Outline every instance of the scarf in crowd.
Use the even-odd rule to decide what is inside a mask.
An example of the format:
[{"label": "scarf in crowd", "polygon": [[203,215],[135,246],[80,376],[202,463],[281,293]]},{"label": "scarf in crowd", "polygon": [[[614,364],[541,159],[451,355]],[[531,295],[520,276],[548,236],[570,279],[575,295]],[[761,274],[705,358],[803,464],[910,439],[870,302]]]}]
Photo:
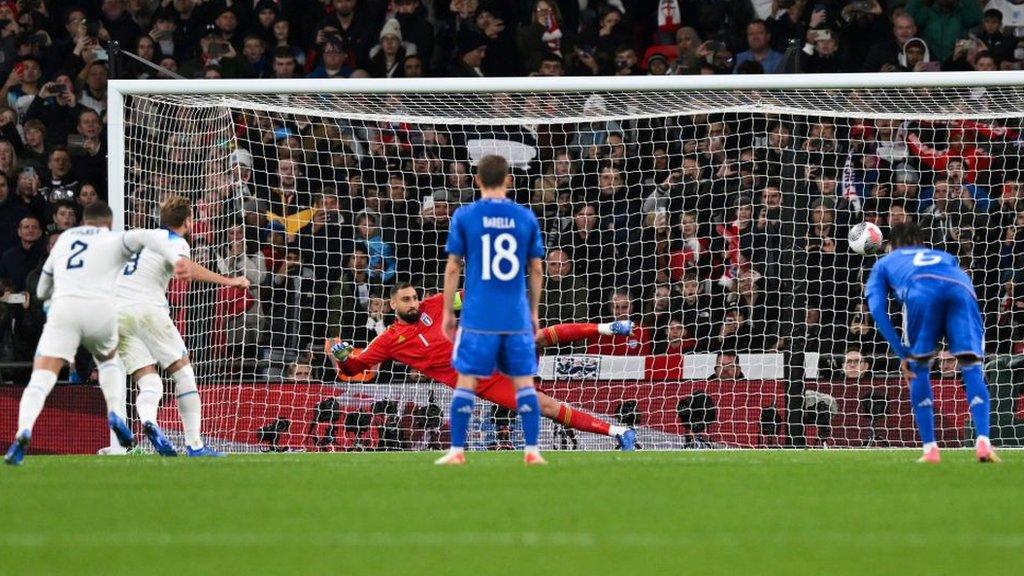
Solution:
[{"label": "scarf in crowd", "polygon": [[673,33],[681,26],[680,17],[680,10],[678,0],[660,0],[658,11],[658,31],[663,32]]},{"label": "scarf in crowd", "polygon": [[553,12],[548,14],[547,19],[547,23],[545,31],[542,36],[542,40],[544,41],[551,52],[563,57],[561,50],[561,43],[562,33],[558,21]]}]

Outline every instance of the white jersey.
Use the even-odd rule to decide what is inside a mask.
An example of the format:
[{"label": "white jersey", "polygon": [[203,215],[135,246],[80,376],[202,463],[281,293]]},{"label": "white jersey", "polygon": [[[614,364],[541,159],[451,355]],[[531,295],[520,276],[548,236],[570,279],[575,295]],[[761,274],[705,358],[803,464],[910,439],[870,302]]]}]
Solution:
[{"label": "white jersey", "polygon": [[90,226],[80,226],[64,231],[58,240],[43,267],[43,274],[38,287],[39,299],[77,298],[99,300],[111,300],[116,279],[124,266],[143,248],[149,248],[159,254],[167,262],[175,262],[181,257],[188,257],[174,250],[168,241],[168,232],[164,230],[133,230],[125,232],[114,232],[107,229]]},{"label": "white jersey", "polygon": [[[166,292],[170,281],[173,277],[173,265],[166,260],[163,255],[151,249],[145,249],[133,256],[123,268],[117,279],[114,293],[119,305],[123,307],[140,304],[145,304],[163,307],[167,306]],[[185,258],[190,258],[190,246],[182,237],[172,231],[165,231],[166,235],[162,241],[168,249]]]}]

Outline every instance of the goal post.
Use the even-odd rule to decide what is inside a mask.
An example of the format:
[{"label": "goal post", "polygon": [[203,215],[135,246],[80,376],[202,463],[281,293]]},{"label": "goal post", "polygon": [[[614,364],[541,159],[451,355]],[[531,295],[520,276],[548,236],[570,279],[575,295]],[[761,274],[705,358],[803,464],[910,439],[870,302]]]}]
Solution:
[{"label": "goal post", "polygon": [[[912,446],[917,442],[904,384],[863,306],[862,285],[873,260],[849,252],[845,232],[865,219],[883,227],[910,218],[924,225],[934,244],[955,253],[976,283],[985,320],[995,440],[1008,447],[1024,443],[1023,380],[1014,355],[1024,340],[1024,293],[1014,288],[1024,282],[1024,161],[1024,72],[945,73],[349,80],[112,80],[108,89],[109,200],[119,227],[155,225],[154,208],[166,194],[187,194],[196,205],[195,258],[220,273],[249,275],[254,287],[249,293],[196,285],[172,285],[171,313],[189,344],[204,401],[204,432],[215,446],[234,451],[286,449],[320,450],[437,448],[445,441],[449,388],[394,363],[352,378],[338,373],[325,351],[335,338],[365,345],[395,319],[387,305],[389,287],[402,279],[415,282],[422,298],[437,292],[450,213],[473,198],[472,170],[482,154],[502,153],[514,168],[514,195],[539,215],[548,252],[543,325],[630,320],[638,326],[633,335],[554,343],[542,351],[540,388],[553,397],[607,421],[637,427],[643,448],[818,446]],[[934,377],[939,436],[944,445],[963,446],[973,435],[955,367],[942,355]],[[473,448],[504,448],[522,442],[513,413],[481,402],[474,419]],[[612,449],[613,441],[546,420],[543,441],[547,448]],[[165,399],[159,423],[172,432],[180,429],[172,398]]]}]

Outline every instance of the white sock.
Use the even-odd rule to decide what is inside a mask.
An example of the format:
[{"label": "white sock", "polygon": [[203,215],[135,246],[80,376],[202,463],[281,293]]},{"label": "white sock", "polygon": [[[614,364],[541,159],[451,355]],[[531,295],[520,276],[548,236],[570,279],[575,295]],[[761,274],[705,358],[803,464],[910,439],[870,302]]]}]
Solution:
[{"label": "white sock", "polygon": [[982,445],[980,444],[990,445],[990,440],[988,436],[980,435],[978,435],[976,441],[976,445]]},{"label": "white sock", "polygon": [[933,448],[937,448],[937,442],[931,442],[923,445],[923,452],[927,452]]},{"label": "white sock", "polygon": [[450,447],[449,451],[447,452],[450,454],[459,454],[464,453],[464,448],[462,447]]},{"label": "white sock", "polygon": [[609,431],[608,436],[613,437],[618,436],[625,433],[629,428],[621,425],[609,425]]},{"label": "white sock", "polygon": [[179,412],[181,418],[187,446],[195,450],[201,449],[204,445],[201,436],[202,407],[195,380],[195,374],[193,368],[190,364],[181,368],[171,375],[175,385],[175,391]]},{"label": "white sock", "polygon": [[29,382],[20,400],[17,435],[26,430],[30,431],[43,408],[47,397],[55,385],[58,375],[50,371],[37,369],[32,372]]},{"label": "white sock", "polygon": [[528,445],[524,447],[524,453],[527,454],[533,454],[538,455],[540,454],[539,447],[537,446],[530,446]]},{"label": "white sock", "polygon": [[[109,430],[109,443],[106,454],[109,455],[120,455],[127,454],[127,450],[121,446],[117,437],[113,430]],[[117,401],[117,408],[115,411],[123,420],[127,422],[127,386],[124,386],[119,389],[119,397]]]},{"label": "white sock", "polygon": [[126,392],[126,374],[119,357],[115,354],[113,358],[98,363],[97,367],[100,387],[107,405],[107,410],[114,412],[124,420],[126,416],[125,402]]},{"label": "white sock", "polygon": [[606,335],[612,335],[611,328],[611,323],[598,323],[597,327],[599,334]]},{"label": "white sock", "polygon": [[159,404],[162,397],[163,387],[163,382],[159,375],[155,373],[151,373],[143,376],[136,382],[139,389],[136,401],[136,408],[142,423],[148,422],[157,423],[157,416]]}]

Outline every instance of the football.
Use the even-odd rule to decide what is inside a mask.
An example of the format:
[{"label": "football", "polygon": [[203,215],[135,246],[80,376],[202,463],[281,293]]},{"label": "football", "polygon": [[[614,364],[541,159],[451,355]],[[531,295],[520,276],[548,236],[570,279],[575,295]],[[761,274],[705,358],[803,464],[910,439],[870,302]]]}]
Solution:
[{"label": "football", "polygon": [[848,239],[851,250],[858,254],[865,255],[880,254],[884,248],[884,237],[882,231],[875,224],[868,222],[861,222],[853,227],[850,231]]}]

